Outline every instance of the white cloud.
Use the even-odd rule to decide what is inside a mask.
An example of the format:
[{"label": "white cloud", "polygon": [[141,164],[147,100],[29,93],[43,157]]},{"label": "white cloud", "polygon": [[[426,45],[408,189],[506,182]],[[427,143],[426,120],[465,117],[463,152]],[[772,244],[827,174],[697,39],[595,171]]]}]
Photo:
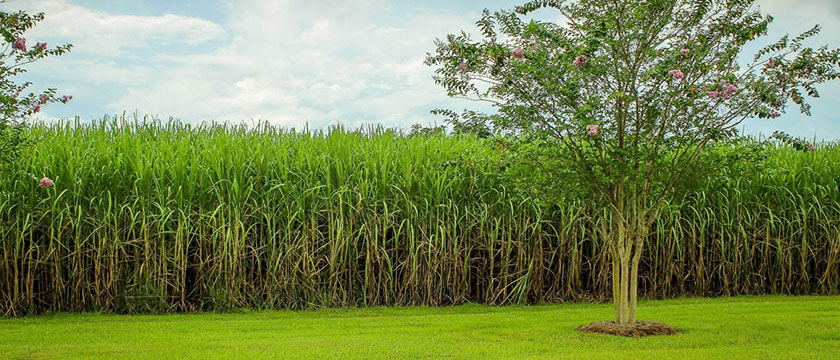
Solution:
[{"label": "white cloud", "polygon": [[265,0],[238,1],[231,8],[230,43],[207,53],[165,58],[172,66],[163,70],[147,86],[132,88],[126,96],[108,105],[114,111],[137,108],[152,113],[177,116],[190,120],[223,120],[236,121],[260,119],[291,126],[301,126],[307,123],[316,127],[339,121],[349,125],[371,122],[387,122],[408,127],[412,122],[429,122],[428,111],[447,101],[444,91],[431,82],[431,70],[423,64],[424,53],[433,49],[433,39],[472,25],[468,19],[441,12],[414,12],[395,25],[388,16],[389,2],[380,0],[350,2],[329,0],[312,7],[311,2],[300,0],[269,1]]},{"label": "white cloud", "polygon": [[773,28],[783,28],[791,33],[800,32],[806,30],[815,24],[821,24],[825,32],[829,34],[840,29],[840,1],[834,0],[759,0],[758,2],[763,12],[771,14],[776,20]]},{"label": "white cloud", "polygon": [[194,45],[223,37],[225,33],[224,29],[217,24],[203,19],[170,14],[155,16],[142,16],[113,14],[94,10],[62,0],[46,0],[42,1],[13,3],[9,4],[31,12],[44,12],[47,19],[28,35],[35,37],[43,36],[71,40],[74,45],[74,52],[109,57],[121,55],[127,48],[145,47],[154,45],[185,44]]},{"label": "white cloud", "polygon": [[[786,33],[795,36],[809,29],[816,24],[821,24],[822,32],[806,43],[810,46],[818,46],[826,44],[833,48],[840,47],[840,3],[836,0],[758,0],[762,11],[774,16],[775,20],[771,27],[767,42],[761,45],[774,41]],[[752,134],[770,135],[774,130],[782,130],[797,136],[837,139],[840,134],[840,109],[834,100],[840,95],[840,88],[835,81],[818,87],[822,98],[808,100],[812,107],[812,117],[800,114],[798,106],[790,103],[783,117],[772,121],[764,120],[752,120],[745,123],[746,131]],[[755,46],[751,51],[759,49]]]},{"label": "white cloud", "polygon": [[[427,123],[432,119],[427,110],[440,107],[473,108],[480,105],[452,100],[431,79],[432,70],[422,63],[425,53],[433,50],[433,39],[462,30],[474,30],[479,8],[468,14],[455,14],[454,6],[436,10],[425,8],[419,3],[372,0],[347,1],[341,0],[231,0],[226,2],[228,19],[218,24],[199,18],[176,15],[142,16],[116,14],[93,10],[62,0],[45,0],[24,3],[31,9],[47,12],[47,21],[36,29],[39,33],[74,43],[73,53],[58,60],[47,60],[39,70],[60,65],[65,67],[48,80],[60,80],[58,87],[72,92],[80,101],[89,101],[92,115],[136,110],[165,117],[173,116],[192,121],[213,120],[243,121],[258,118],[282,125],[300,126],[306,123],[316,127],[337,122],[354,125],[365,122],[377,122],[392,126],[407,126],[415,122]],[[836,9],[839,3],[834,0],[759,0],[763,9],[777,16],[771,37],[808,30],[810,24],[822,22],[825,31],[817,41],[837,47],[840,22]],[[837,122],[837,109],[822,99],[814,102],[814,114],[820,119],[807,128],[802,119],[790,114],[773,126],[804,131]],[[756,123],[748,128],[763,131],[768,124]],[[823,93],[827,99],[838,93],[836,87]],[[489,2],[486,7],[499,8],[508,6]]]},{"label": "white cloud", "polygon": [[54,68],[60,64],[61,71],[54,73],[52,78],[78,84],[95,85],[114,83],[129,87],[140,86],[148,82],[150,75],[156,71],[148,65],[131,65],[121,64],[112,59],[104,58],[93,58],[85,57],[79,58],[57,59],[48,59],[37,65],[36,69],[45,69]]}]

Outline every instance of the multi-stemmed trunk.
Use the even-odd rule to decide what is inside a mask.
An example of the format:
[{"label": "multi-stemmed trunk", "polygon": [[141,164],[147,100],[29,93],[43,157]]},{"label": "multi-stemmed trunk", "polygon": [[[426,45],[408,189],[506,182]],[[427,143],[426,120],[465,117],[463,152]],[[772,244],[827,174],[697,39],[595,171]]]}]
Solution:
[{"label": "multi-stemmed trunk", "polygon": [[615,317],[615,322],[619,324],[630,324],[635,323],[638,294],[638,272],[644,241],[641,235],[628,236],[625,232],[621,241],[613,241],[616,243],[611,245],[611,253],[613,260],[612,269],[613,283],[613,297],[616,312]]},{"label": "multi-stemmed trunk", "polygon": [[602,224],[602,233],[608,245],[612,261],[612,275],[613,299],[615,306],[615,323],[623,325],[635,323],[638,294],[639,267],[646,237],[657,211],[649,209],[646,203],[647,197],[645,193],[638,199],[630,200],[629,209],[626,209],[624,200],[612,205],[612,210],[607,213]]}]

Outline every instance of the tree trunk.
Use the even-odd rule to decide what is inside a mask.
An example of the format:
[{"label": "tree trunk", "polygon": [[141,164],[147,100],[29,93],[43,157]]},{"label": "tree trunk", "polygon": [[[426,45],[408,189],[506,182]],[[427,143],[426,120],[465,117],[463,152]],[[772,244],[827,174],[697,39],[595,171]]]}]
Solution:
[{"label": "tree trunk", "polygon": [[630,291],[631,274],[630,273],[630,261],[629,250],[631,245],[629,241],[627,229],[623,220],[620,216],[615,216],[612,220],[617,222],[614,228],[618,230],[614,235],[614,263],[618,268],[614,270],[619,279],[613,283],[618,285],[617,293],[618,297],[616,305],[617,312],[616,316],[618,324],[627,324],[629,315]]},{"label": "tree trunk", "polygon": [[643,242],[643,238],[640,236],[636,236],[635,243],[631,272],[630,297],[628,323],[635,323],[636,319],[636,313],[638,294],[638,270],[642,252]]},{"label": "tree trunk", "polygon": [[620,265],[619,258],[617,250],[614,246],[610,245],[611,249],[612,261],[612,274],[613,300],[615,308],[615,322],[619,324],[621,320],[620,315],[621,312],[620,305],[621,294],[620,289]]},{"label": "tree trunk", "polygon": [[611,218],[613,233],[608,235],[609,247],[612,258],[612,272],[613,300],[615,304],[615,322],[622,325],[631,324],[636,322],[638,291],[639,267],[645,239],[648,233],[647,224],[647,218],[648,212],[643,209],[639,212],[634,206],[632,213],[625,219],[615,212]]},{"label": "tree trunk", "polygon": [[621,311],[619,324],[623,325],[628,323],[629,309],[629,288],[630,278],[629,259],[624,253],[622,257],[621,262],[621,281],[620,288],[621,294],[620,305]]}]

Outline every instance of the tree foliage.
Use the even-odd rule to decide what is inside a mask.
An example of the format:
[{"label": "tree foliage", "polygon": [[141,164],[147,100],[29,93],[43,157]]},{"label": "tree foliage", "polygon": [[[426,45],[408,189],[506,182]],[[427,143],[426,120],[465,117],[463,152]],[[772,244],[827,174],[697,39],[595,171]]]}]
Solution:
[{"label": "tree foliage", "polygon": [[[515,162],[531,165],[536,171],[521,171],[523,175],[543,174],[530,184],[535,193],[552,201],[572,194],[604,205],[603,236],[615,262],[616,289],[617,323],[634,322],[638,262],[642,241],[665,201],[728,162],[743,160],[738,153],[706,150],[722,145],[741,150],[736,127],[748,118],[772,119],[781,116],[791,103],[802,113],[811,114],[807,99],[820,96],[815,86],[838,78],[839,50],[807,47],[804,42],[819,33],[819,25],[793,38],[786,36],[764,47],[746,62],[742,54],[746,44],[766,36],[773,17],[761,13],[753,0],[537,0],[508,11],[484,12],[476,24],[481,36],[476,40],[469,33],[452,34],[436,42],[437,50],[427,56],[426,63],[435,68],[434,80],[452,96],[492,103],[496,114],[472,114],[470,119],[478,119],[509,140]],[[563,23],[527,20],[529,13],[548,7],[562,15]]]},{"label": "tree foliage", "polygon": [[44,58],[51,56],[59,56],[69,51],[72,47],[69,43],[49,49],[46,43],[39,42],[33,45],[27,45],[27,41],[24,35],[46,16],[42,13],[32,15],[22,11],[14,12],[0,11],[0,165],[4,165],[16,159],[21,149],[27,140],[24,136],[21,126],[25,120],[34,114],[40,112],[42,107],[50,103],[58,102],[65,103],[71,100],[72,96],[66,95],[58,96],[55,88],[49,88],[42,92],[27,92],[33,84],[28,81],[21,82],[15,81],[16,77],[26,72],[25,66]]}]

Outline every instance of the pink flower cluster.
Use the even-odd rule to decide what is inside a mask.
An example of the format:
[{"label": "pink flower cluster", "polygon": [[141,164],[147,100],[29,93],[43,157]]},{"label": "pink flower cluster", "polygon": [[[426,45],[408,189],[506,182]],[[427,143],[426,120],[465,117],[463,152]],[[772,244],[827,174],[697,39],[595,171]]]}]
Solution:
[{"label": "pink flower cluster", "polygon": [[778,118],[782,115],[775,109],[770,112],[770,116],[774,119]]},{"label": "pink flower cluster", "polygon": [[21,51],[26,51],[26,39],[21,37],[22,38],[18,38],[12,45],[12,48]]},{"label": "pink flower cluster", "polygon": [[73,97],[72,95],[65,95],[63,97],[62,95],[61,101],[64,103],[66,103],[74,98]]},{"label": "pink flower cluster", "polygon": [[690,53],[690,49],[684,48],[685,49],[681,49],[680,52],[683,55],[688,55]]},{"label": "pink flower cluster", "polygon": [[[466,71],[468,68],[467,64],[463,62],[462,62],[458,64],[457,69],[459,71]],[[73,96],[69,97],[72,98],[72,97]]]},{"label": "pink flower cluster", "polygon": [[51,179],[47,177],[44,177],[40,180],[39,185],[42,187],[50,187],[54,185],[54,183]]},{"label": "pink flower cluster", "polygon": [[580,67],[586,64],[588,61],[589,60],[588,56],[584,55],[579,55],[573,62],[572,64],[575,66]]},{"label": "pink flower cluster", "polygon": [[670,75],[676,79],[683,79],[685,76],[683,72],[679,69],[674,69],[670,71],[669,70],[669,75]]},{"label": "pink flower cluster", "polygon": [[808,152],[812,152],[816,150],[816,148],[814,144],[809,143],[807,149]]},{"label": "pink flower cluster", "polygon": [[41,94],[39,97],[39,103],[42,104],[46,104],[49,100],[49,95],[45,94]]},{"label": "pink flower cluster", "polygon": [[587,134],[590,136],[594,136],[598,135],[599,131],[599,125],[597,124],[592,124],[587,126]]},{"label": "pink flower cluster", "polygon": [[768,66],[771,68],[775,68],[775,60],[776,59],[772,58],[768,61]]},{"label": "pink flower cluster", "polygon": [[716,98],[730,99],[736,92],[737,94],[738,88],[734,85],[729,83],[724,80],[721,80],[721,85],[722,91],[710,91],[706,94],[711,98],[715,99]]},{"label": "pink flower cluster", "polygon": [[39,51],[43,51],[47,49],[47,44],[46,42],[42,43],[43,42],[38,42],[37,44],[36,42],[36,47]]},{"label": "pink flower cluster", "polygon": [[515,48],[517,49],[512,50],[512,56],[519,59],[524,58],[525,54],[523,49],[519,48]]}]

